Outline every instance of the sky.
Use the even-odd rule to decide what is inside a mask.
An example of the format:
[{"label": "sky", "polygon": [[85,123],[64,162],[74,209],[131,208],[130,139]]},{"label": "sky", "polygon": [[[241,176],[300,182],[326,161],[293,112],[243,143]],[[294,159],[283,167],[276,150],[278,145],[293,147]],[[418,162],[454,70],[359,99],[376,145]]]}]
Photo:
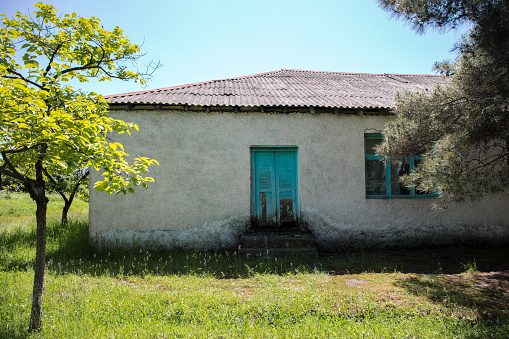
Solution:
[{"label": "sky", "polygon": [[[86,0],[55,0],[46,2],[56,7],[60,14],[76,12],[79,16],[100,18],[104,29],[111,29],[118,25],[133,43],[140,44],[144,56],[137,65],[141,69],[152,60],[161,62],[162,66],[155,71],[152,78],[145,87],[139,84],[118,81],[82,84],[74,85],[88,91],[95,91],[105,95],[168,87],[204,81],[243,76],[283,69],[296,69],[338,72],[371,73],[431,74],[434,62],[456,58],[456,52],[450,50],[467,30],[466,26],[447,32],[428,31],[423,35],[418,34],[403,20],[393,18],[379,7],[375,0],[168,0],[164,1],[140,0]],[[27,15],[37,1],[23,0],[0,0],[0,13],[10,16],[17,11]]]}]

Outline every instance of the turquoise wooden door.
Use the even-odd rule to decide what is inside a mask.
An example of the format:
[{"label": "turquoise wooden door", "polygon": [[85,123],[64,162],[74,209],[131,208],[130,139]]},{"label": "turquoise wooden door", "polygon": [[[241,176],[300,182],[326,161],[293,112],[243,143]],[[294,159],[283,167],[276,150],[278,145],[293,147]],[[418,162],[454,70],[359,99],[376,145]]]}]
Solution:
[{"label": "turquoise wooden door", "polygon": [[282,148],[252,148],[252,184],[251,211],[253,227],[258,228],[274,228],[292,226],[297,222],[297,165],[296,148],[280,147]]}]

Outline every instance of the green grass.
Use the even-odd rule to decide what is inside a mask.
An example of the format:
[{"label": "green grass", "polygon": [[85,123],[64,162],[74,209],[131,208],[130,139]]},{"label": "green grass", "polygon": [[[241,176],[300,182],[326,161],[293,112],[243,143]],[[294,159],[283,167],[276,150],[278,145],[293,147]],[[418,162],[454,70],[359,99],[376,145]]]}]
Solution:
[{"label": "green grass", "polygon": [[[35,225],[35,219],[36,205],[34,201],[30,198],[28,194],[11,192],[11,193],[2,192],[0,195],[0,230],[18,229],[21,228],[26,229]],[[48,195],[49,201],[47,211],[48,216],[52,219],[59,219],[62,211],[63,201],[59,195],[55,194]],[[75,198],[69,212],[69,218],[81,218],[88,214],[88,203]]]},{"label": "green grass", "polygon": [[26,221],[29,201],[19,196],[4,200],[17,202],[11,207],[2,200],[1,210],[13,208],[20,213],[13,223],[4,220],[12,216],[0,215],[0,337],[5,338],[505,338],[509,337],[509,283],[504,275],[498,276],[487,271],[506,265],[507,249],[454,249],[453,253],[460,254],[455,260],[443,250],[344,253],[315,260],[291,259],[279,260],[258,258],[245,260],[233,252],[154,251],[138,250],[96,253],[88,242],[88,228],[85,208],[76,205],[71,223],[63,228],[59,223],[58,199],[51,202],[55,208],[49,218],[46,285],[44,295],[43,330],[31,335],[27,331],[30,312],[35,252],[35,237],[33,220]]}]

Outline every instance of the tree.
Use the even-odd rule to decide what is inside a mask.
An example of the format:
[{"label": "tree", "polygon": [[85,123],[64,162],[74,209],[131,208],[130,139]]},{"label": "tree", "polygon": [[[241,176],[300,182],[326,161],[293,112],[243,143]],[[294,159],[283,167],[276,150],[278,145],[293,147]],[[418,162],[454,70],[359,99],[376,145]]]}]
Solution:
[{"label": "tree", "polygon": [[55,178],[48,173],[44,173],[50,182],[50,190],[54,190],[61,196],[64,201],[64,206],[62,210],[61,219],[62,225],[67,225],[68,221],[68,212],[77,194],[88,199],[89,182],[88,178],[90,171],[88,167],[85,168],[74,170],[73,173],[64,176],[60,175]]},{"label": "tree", "polygon": [[111,194],[134,192],[134,187],[140,185],[146,187],[152,178],[143,176],[149,166],[158,162],[145,157],[138,157],[128,162],[128,155],[120,143],[110,142],[108,136],[112,133],[130,133],[138,128],[135,124],[117,120],[107,115],[107,103],[101,95],[77,90],[66,84],[69,80],[76,79],[86,83],[90,77],[101,81],[110,80],[114,78],[144,82],[143,76],[128,69],[128,65],[137,61],[140,56],[140,47],[131,43],[117,26],[111,31],[103,30],[99,19],[78,17],[75,13],[57,16],[54,6],[37,3],[31,18],[18,12],[10,19],[3,15],[3,27],[0,31],[0,100],[0,173],[22,182],[37,206],[36,256],[32,306],[29,331],[39,330],[41,326],[42,302],[43,297],[46,241],[47,184],[52,177],[68,175],[85,165],[102,171],[102,180],[94,184],[96,189]]},{"label": "tree", "polygon": [[378,152],[388,158],[424,154],[427,158],[414,172],[403,179],[406,184],[428,192],[440,192],[444,202],[451,201],[474,200],[490,193],[501,192],[508,193],[509,175],[508,163],[509,157],[508,141],[509,137],[509,0],[484,1],[474,0],[425,1],[409,0],[378,0],[383,8],[408,21],[419,32],[424,32],[425,28],[452,29],[463,23],[467,23],[472,26],[471,30],[456,46],[460,56],[453,62],[435,63],[435,69],[451,77],[448,85],[417,93],[403,93],[397,96],[394,111],[397,118],[384,129],[385,140],[379,147]]}]

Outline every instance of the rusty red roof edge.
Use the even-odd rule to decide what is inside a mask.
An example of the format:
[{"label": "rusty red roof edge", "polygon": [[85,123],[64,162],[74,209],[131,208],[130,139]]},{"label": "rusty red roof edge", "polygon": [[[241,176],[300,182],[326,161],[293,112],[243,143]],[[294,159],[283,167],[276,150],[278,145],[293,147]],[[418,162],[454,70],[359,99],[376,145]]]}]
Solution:
[{"label": "rusty red roof edge", "polygon": [[445,77],[441,75],[417,74],[409,74],[387,73],[366,73],[344,72],[312,71],[314,70],[288,69],[282,69],[280,70],[260,73],[244,76],[212,80],[194,83],[173,86],[133,92],[129,92],[104,96],[104,98],[115,97],[120,97],[130,95],[140,94],[161,91],[184,88],[200,85],[221,81],[234,80],[256,77],[271,74],[273,74],[284,71],[311,72],[329,74],[352,75],[380,76],[411,76],[434,77]]},{"label": "rusty red roof edge", "polygon": [[[223,105],[217,104],[215,105],[204,105],[210,107],[230,107],[234,106],[241,107],[257,107],[261,106],[268,107],[290,107],[295,108],[302,107],[306,108],[313,107],[334,108],[343,109],[391,109],[392,106],[347,106],[323,105],[318,106],[316,105],[255,105],[257,104],[251,105]],[[120,102],[115,102],[114,105],[134,104],[134,105],[138,104],[143,105],[150,105],[165,104],[161,102],[148,102],[122,101]],[[183,102],[179,103],[175,103],[171,105],[178,106],[183,106],[187,105],[192,106],[205,106],[203,105],[190,105],[186,103]]]}]

